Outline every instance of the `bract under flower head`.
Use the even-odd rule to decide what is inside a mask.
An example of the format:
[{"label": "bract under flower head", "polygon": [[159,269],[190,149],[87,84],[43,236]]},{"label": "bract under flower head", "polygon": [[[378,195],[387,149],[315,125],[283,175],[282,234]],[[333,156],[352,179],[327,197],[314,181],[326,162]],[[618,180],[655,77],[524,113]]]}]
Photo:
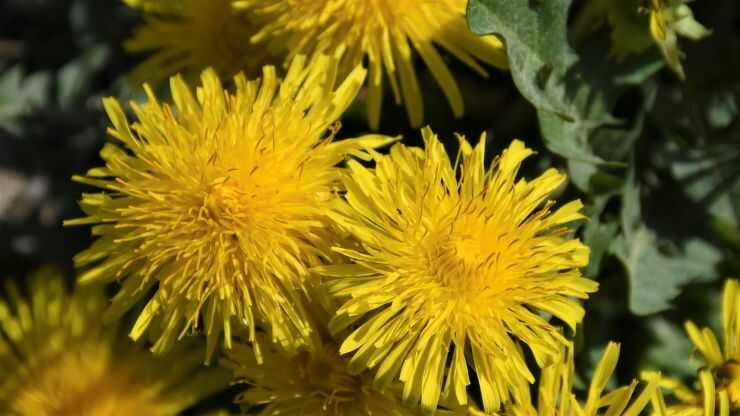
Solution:
[{"label": "bract under flower head", "polygon": [[341,73],[346,73],[367,58],[369,67],[368,90],[368,115],[371,126],[376,129],[380,119],[384,74],[387,74],[396,102],[403,102],[412,125],[419,126],[423,120],[423,103],[414,63],[415,51],[420,56],[443,91],[457,117],[463,115],[464,105],[462,95],[453,75],[434,45],[440,46],[482,75],[488,75],[478,61],[505,68],[507,64],[504,45],[497,37],[479,37],[470,32],[465,19],[466,0],[371,0],[365,1],[343,0],[236,0],[234,6],[254,14],[262,22],[260,31],[251,38],[254,43],[266,43],[272,51],[287,50],[288,55],[317,53],[342,54]]},{"label": "bract under flower head", "polygon": [[155,415],[175,415],[196,403],[200,399],[225,387],[229,381],[226,373],[219,369],[200,367],[202,351],[185,347],[165,357],[156,357],[119,334],[115,327],[103,328],[99,319],[106,302],[101,290],[86,288],[71,294],[67,292],[62,278],[56,271],[45,269],[28,279],[28,297],[12,283],[6,286],[6,300],[0,297],[0,381],[0,414],[44,416],[77,415],[102,416]]},{"label": "bract under flower head", "polygon": [[231,347],[232,325],[248,325],[252,342],[257,324],[265,323],[274,341],[290,352],[302,346],[310,331],[296,296],[309,267],[320,264],[328,252],[332,234],[326,212],[338,189],[339,163],[352,154],[362,156],[365,150],[388,142],[389,138],[373,136],[333,142],[336,120],[353,99],[364,79],[365,71],[359,66],[335,87],[337,73],[335,60],[323,55],[308,65],[302,56],[295,59],[284,80],[278,81],[274,67],[265,67],[262,80],[249,81],[242,74],[235,77],[236,93],[225,92],[215,72],[209,69],[202,74],[202,85],[193,93],[179,76],[170,81],[174,106],[160,103],[146,85],[149,100],[145,105],[131,104],[138,121],[130,124],[117,101],[105,99],[105,108],[114,126],[109,131],[121,144],[107,144],[100,154],[107,164],[73,179],[100,188],[105,192],[83,195],[81,206],[88,216],[66,224],[94,224],[93,233],[100,238],[87,250],[76,256],[76,263],[85,270],[80,279],[81,283],[123,281],[105,318],[113,321],[141,299],[147,302],[129,335],[137,340],[149,329],[155,335],[154,352],[165,351],[190,330],[203,329],[207,335],[210,355],[221,332],[227,348]]},{"label": "bract under flower head", "polygon": [[571,297],[585,298],[598,287],[596,283],[581,276],[578,268],[587,265],[589,248],[569,236],[565,224],[582,218],[580,201],[571,202],[554,211],[548,197],[563,181],[565,177],[552,168],[533,181],[515,180],[521,161],[534,152],[515,140],[487,170],[484,163],[485,136],[474,148],[460,136],[461,151],[452,165],[443,146],[430,129],[422,129],[426,150],[395,145],[388,156],[378,156],[374,172],[354,162],[344,180],[347,202],[338,204],[332,217],[358,240],[360,249],[341,247],[335,249],[347,257],[346,264],[317,268],[328,277],[331,292],[345,301],[330,325],[335,333],[356,328],[342,343],[340,353],[353,355],[350,363],[356,371],[373,367],[380,387],[399,377],[404,384],[403,398],[434,410],[442,394],[463,406],[467,401],[466,387],[471,384],[468,368],[474,367],[486,411],[495,411],[523,381],[534,381],[523,359],[520,343],[528,346],[541,366],[554,361],[566,341],[556,326],[547,322],[538,311],[551,313],[573,327],[583,318],[584,310]]}]

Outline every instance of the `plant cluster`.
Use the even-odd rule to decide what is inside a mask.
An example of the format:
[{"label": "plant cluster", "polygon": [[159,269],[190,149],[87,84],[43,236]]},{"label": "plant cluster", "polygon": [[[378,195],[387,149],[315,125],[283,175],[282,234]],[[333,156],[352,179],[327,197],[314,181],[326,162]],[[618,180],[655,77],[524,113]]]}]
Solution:
[{"label": "plant cluster", "polygon": [[[740,245],[740,153],[735,91],[708,90],[691,96],[713,105],[707,115],[682,112],[695,57],[682,51],[686,41],[701,41],[735,29],[717,17],[712,31],[699,22],[686,0],[365,0],[123,0],[136,22],[122,46],[139,60],[121,85],[116,96],[100,99],[109,138],[99,149],[99,158],[71,178],[82,190],[77,214],[65,216],[63,233],[86,230],[93,240],[74,255],[74,285],[56,267],[45,267],[4,285],[0,299],[0,413],[16,415],[172,415],[176,414],[361,415],[672,416],[740,415],[740,283],[731,277]],[[0,106],[0,127],[14,136],[26,136],[29,117],[53,91],[62,110],[87,95],[61,74],[51,90],[43,73],[23,79],[19,69],[8,69],[0,80],[27,92],[22,107]],[[505,82],[531,117],[518,133],[508,124],[468,116],[490,111],[476,102],[470,83],[484,88]],[[111,49],[92,49],[66,71],[79,77],[106,65]],[[640,342],[639,328],[649,328],[658,345],[625,357],[623,345]],[[722,336],[677,306],[704,304]],[[398,121],[411,128],[402,135],[387,127]],[[524,139],[501,138],[493,124]],[[645,320],[633,330],[622,328],[632,320]],[[692,347],[700,365],[688,365]],[[685,321],[683,335],[673,322]]]}]

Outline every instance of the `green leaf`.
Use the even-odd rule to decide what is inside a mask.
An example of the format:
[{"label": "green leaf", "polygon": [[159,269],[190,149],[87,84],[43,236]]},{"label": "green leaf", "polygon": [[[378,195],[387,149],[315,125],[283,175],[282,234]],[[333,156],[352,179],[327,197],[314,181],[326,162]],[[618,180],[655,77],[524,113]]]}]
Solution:
[{"label": "green leaf", "polygon": [[571,0],[553,0],[541,1],[519,0],[471,0],[468,4],[468,20],[471,30],[478,35],[495,34],[502,36],[506,41],[508,57],[514,82],[523,96],[537,108],[571,118],[571,109],[560,95],[554,93],[555,88],[562,91],[563,85],[556,85],[566,72],[563,72],[578,59],[567,42],[567,18]]},{"label": "green leaf", "polygon": [[689,358],[694,347],[682,327],[661,317],[655,317],[647,320],[647,327],[651,334],[657,341],[649,344],[645,354],[645,362],[643,366],[647,369],[659,369],[665,372],[669,372],[673,377],[687,377],[695,374],[696,368]]},{"label": "green leaf", "polygon": [[[614,120],[587,120],[568,96],[568,88],[578,84],[569,83],[571,79],[578,78],[579,74],[568,74],[579,59],[567,41],[567,17],[571,0],[552,0],[534,3],[528,0],[471,0],[468,4],[468,20],[472,31],[478,34],[497,34],[505,39],[512,77],[520,93],[537,108],[541,133],[548,149],[562,156],[591,163],[605,162],[591,152],[587,142],[589,132],[601,123]],[[585,95],[589,92],[584,89],[580,89]]]},{"label": "green leaf", "polygon": [[707,118],[710,126],[714,128],[723,129],[730,126],[733,121],[738,117],[738,110],[735,95],[730,91],[719,91],[714,95],[712,96],[707,104]]},{"label": "green leaf", "polygon": [[737,228],[740,227],[740,151],[732,138],[729,143],[714,143],[702,146],[680,146],[674,143],[666,144],[671,172],[680,184],[683,191],[691,200],[705,205],[712,216]]},{"label": "green leaf", "polygon": [[683,286],[689,283],[700,280],[711,280],[718,277],[717,272],[714,270],[721,259],[721,254],[713,247],[697,239],[690,240],[683,250],[667,254],[659,248],[659,241],[654,233],[644,225],[632,232],[629,238],[623,235],[616,240],[613,249],[618,258],[623,262],[629,277],[630,286],[629,307],[632,312],[638,315],[647,315],[671,308],[671,300],[680,294]]},{"label": "green leaf", "polygon": [[578,56],[568,43],[567,34],[567,18],[570,0],[551,0],[540,2],[525,0],[470,0],[468,7],[468,19],[471,29],[478,34],[497,34],[505,39],[513,79],[521,94],[537,108],[541,133],[548,148],[561,156],[586,163],[605,164],[606,160],[593,152],[591,141],[594,133],[605,126],[618,127],[622,122],[612,116],[611,112],[618,98],[630,86],[638,85],[657,71],[663,64],[654,56],[617,66],[608,60],[601,45],[593,44],[588,52]]},{"label": "green leaf", "polygon": [[642,219],[640,201],[640,192],[639,188],[636,184],[635,177],[634,160],[632,166],[628,173],[628,176],[622,191],[622,203],[621,216],[622,230],[629,239],[632,232],[640,227]]},{"label": "green leaf", "polygon": [[590,222],[584,227],[583,239],[585,244],[591,248],[588,267],[584,270],[584,275],[594,278],[598,277],[601,267],[601,263],[604,257],[607,253],[619,229],[618,223],[602,223],[597,216],[592,218]]},{"label": "green leaf", "polygon": [[24,78],[23,73],[20,67],[16,66],[9,69],[0,74],[0,127],[16,135],[20,135],[20,119],[34,110],[45,105],[49,96],[50,77],[47,72],[39,72]]},{"label": "green leaf", "polygon": [[625,186],[622,197],[623,202],[622,213],[622,234],[614,242],[612,250],[625,266],[630,284],[629,307],[632,312],[638,315],[646,315],[662,311],[671,307],[671,301],[680,294],[682,287],[690,282],[716,279],[718,275],[716,269],[722,257],[718,249],[697,238],[691,238],[677,247],[659,239],[655,232],[646,226],[642,221],[638,188],[631,174]]},{"label": "green leaf", "polygon": [[566,120],[555,114],[544,111],[537,111],[540,129],[544,141],[549,150],[564,157],[569,159],[592,164],[603,164],[607,162],[594,154],[591,150],[588,141],[590,135],[598,125],[598,123],[585,123],[581,120],[576,121]]},{"label": "green leaf", "polygon": [[89,90],[91,83],[95,74],[102,69],[103,65],[107,62],[110,54],[108,46],[100,45],[91,49],[76,59],[63,66],[59,71],[57,75],[58,93],[58,103],[63,108],[69,108],[76,102],[84,97]]}]

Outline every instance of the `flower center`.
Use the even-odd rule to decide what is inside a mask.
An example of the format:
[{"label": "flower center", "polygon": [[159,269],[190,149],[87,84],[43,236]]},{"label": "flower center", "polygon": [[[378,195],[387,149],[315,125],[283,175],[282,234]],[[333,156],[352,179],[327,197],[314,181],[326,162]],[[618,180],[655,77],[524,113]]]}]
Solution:
[{"label": "flower center", "polygon": [[235,170],[229,174],[211,181],[207,187],[202,204],[203,208],[199,216],[217,224],[222,228],[231,232],[247,229],[253,231],[257,224],[270,218],[279,218],[281,214],[281,209],[286,203],[278,185],[267,180],[261,176],[249,176],[245,178],[239,171]]},{"label": "flower center", "polygon": [[471,222],[457,221],[450,226],[444,227],[436,233],[425,238],[426,242],[425,259],[427,266],[427,272],[438,281],[441,286],[450,290],[451,294],[465,298],[476,295],[489,286],[490,278],[497,268],[502,256],[501,248],[496,240],[492,238],[485,225],[475,221]]},{"label": "flower center", "polygon": [[209,186],[209,190],[205,197],[204,206],[207,214],[213,221],[225,226],[229,218],[233,222],[236,217],[240,217],[241,212],[245,209],[246,205],[242,204],[245,194],[237,180],[229,177],[224,177],[216,180]]},{"label": "flower center", "polygon": [[724,389],[727,391],[731,404],[732,409],[736,410],[740,410],[740,361],[734,358],[731,358],[716,370],[716,376],[720,389]]}]

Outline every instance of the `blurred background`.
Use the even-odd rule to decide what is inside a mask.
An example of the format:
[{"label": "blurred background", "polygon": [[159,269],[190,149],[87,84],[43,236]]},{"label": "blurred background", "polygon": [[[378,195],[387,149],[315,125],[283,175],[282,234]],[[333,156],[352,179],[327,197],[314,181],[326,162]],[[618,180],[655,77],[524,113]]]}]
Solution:
[{"label": "blurred background", "polygon": [[[577,182],[582,168],[547,150],[541,137],[536,111],[518,94],[508,74],[494,70],[485,80],[454,60],[449,61],[466,98],[466,116],[455,121],[443,96],[424,66],[418,68],[426,105],[426,120],[455,152],[455,131],[474,139],[484,130],[492,137],[489,154],[495,154],[514,138],[522,138],[539,153],[523,170],[526,177],[553,165],[574,177],[563,198],[583,198],[592,220],[578,231],[597,253],[587,273],[601,282],[601,291],[587,303],[587,316],[582,337],[582,371],[587,374],[607,340],[616,339],[624,343],[620,382],[632,378],[639,367],[660,367],[687,378],[695,368],[688,359],[692,349],[682,329],[684,319],[694,319],[701,324],[717,325],[721,279],[729,275],[740,276],[738,219],[740,215],[740,125],[736,103],[740,89],[740,14],[734,0],[691,2],[696,18],[714,32],[700,43],[685,42],[687,82],[681,82],[665,68],[626,90],[615,104],[614,115],[623,121],[622,128],[608,131],[620,143],[629,142],[631,147],[626,164],[607,168],[586,184]],[[126,55],[121,45],[142,16],[115,0],[0,0],[0,274],[4,278],[20,278],[41,265],[56,264],[73,277],[72,256],[91,243],[88,227],[62,228],[61,221],[82,215],[76,204],[82,192],[91,191],[69,179],[101,163],[98,153],[106,138],[107,119],[102,111],[101,97],[115,96],[124,101],[141,98],[141,88],[128,83],[126,75],[142,57]],[[639,271],[653,283],[654,291],[673,290],[670,306],[657,313],[637,313],[627,302],[636,274],[612,249],[625,200],[615,197],[631,170],[640,188],[637,201],[642,203],[642,220],[656,236],[655,261]],[[419,143],[419,133],[409,128],[404,110],[386,101],[381,126],[383,134],[403,134],[407,143]],[[355,106],[344,118],[340,138],[368,131],[362,106]],[[594,42],[607,60],[609,32],[604,27],[593,34]],[[686,276],[679,285],[666,288],[659,280],[666,274]],[[575,2],[572,19],[576,19],[585,2]],[[657,49],[645,54],[645,59],[661,60]]]}]

